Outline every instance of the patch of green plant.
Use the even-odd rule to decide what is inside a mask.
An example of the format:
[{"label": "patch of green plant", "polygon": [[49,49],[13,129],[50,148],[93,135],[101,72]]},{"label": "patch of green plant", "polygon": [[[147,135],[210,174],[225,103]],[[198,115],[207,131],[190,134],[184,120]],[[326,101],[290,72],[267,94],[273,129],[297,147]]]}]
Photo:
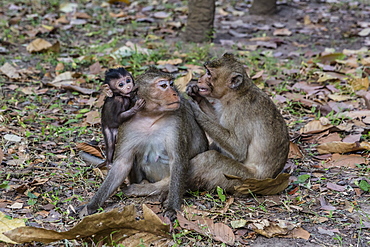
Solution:
[{"label": "patch of green plant", "polygon": [[222,202],[225,202],[226,201],[226,197],[224,193],[224,191],[221,187],[217,186],[217,188],[216,188],[218,196]]}]

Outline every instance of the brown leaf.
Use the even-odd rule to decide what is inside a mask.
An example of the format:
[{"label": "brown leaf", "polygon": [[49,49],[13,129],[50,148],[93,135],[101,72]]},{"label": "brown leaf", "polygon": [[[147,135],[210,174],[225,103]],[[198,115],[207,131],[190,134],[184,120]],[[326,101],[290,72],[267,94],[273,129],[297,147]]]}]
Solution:
[{"label": "brown leaf", "polygon": [[90,154],[98,157],[104,159],[104,157],[100,148],[89,144],[87,143],[77,143],[76,148],[80,150]]},{"label": "brown leaf", "polygon": [[189,82],[190,82],[192,78],[192,73],[190,69],[185,76],[180,77],[176,79],[174,83],[175,83],[175,84],[178,88],[180,92],[184,92],[186,91],[186,87]]},{"label": "brown leaf", "polygon": [[302,228],[303,227],[300,227],[293,229],[290,234],[289,234],[285,237],[292,238],[299,238],[307,240],[310,238],[310,233]]},{"label": "brown leaf", "polygon": [[108,0],[108,3],[113,4],[118,2],[122,2],[129,5],[131,2],[130,0]]},{"label": "brown leaf", "polygon": [[4,155],[4,154],[1,148],[0,151],[0,163],[1,165]]},{"label": "brown leaf", "polygon": [[359,142],[362,135],[360,134],[351,134],[349,135],[342,139],[344,140],[342,140],[343,142],[352,143]]},{"label": "brown leaf", "polygon": [[354,91],[361,90],[367,90],[369,87],[369,78],[367,77],[363,78],[355,78],[349,81],[349,82],[351,86]]},{"label": "brown leaf", "polygon": [[345,167],[356,168],[356,164],[368,164],[368,162],[365,158],[360,155],[355,154],[345,155],[337,154],[333,154],[331,157],[330,161],[327,162],[323,164],[323,167],[326,168],[335,167],[339,167],[343,166]]},{"label": "brown leaf", "polygon": [[330,182],[327,183],[327,188],[333,190],[337,191],[342,192],[346,190],[346,187],[345,186],[341,186]]},{"label": "brown leaf", "polygon": [[65,84],[61,84],[61,87],[65,89],[70,90],[76,91],[86,95],[96,93],[94,92],[98,92],[96,90],[87,88],[83,88],[79,86],[75,85]]},{"label": "brown leaf", "polygon": [[293,33],[288,29],[286,28],[282,28],[280,29],[276,29],[273,33],[274,36],[289,36]]},{"label": "brown leaf", "polygon": [[19,227],[25,226],[25,223],[23,219],[13,219],[9,217],[2,212],[0,210],[0,241],[8,243],[15,244],[18,242],[14,241],[13,241],[6,236],[5,234],[3,235],[4,232],[9,231],[13,229],[15,229]]},{"label": "brown leaf", "polygon": [[68,231],[62,232],[58,232],[42,228],[28,227],[20,227],[4,233],[9,238],[20,243],[23,243],[35,241],[44,243],[48,243],[64,239],[84,239],[84,241],[88,241],[93,237],[94,241],[103,243],[112,244],[112,242],[124,241],[129,237],[131,242],[136,239],[132,244],[128,243],[126,246],[136,246],[140,243],[136,241],[145,240],[144,244],[148,244],[168,238],[169,225],[164,225],[161,220],[152,213],[151,213],[147,207],[143,206],[143,210],[144,220],[136,220],[137,214],[134,205],[130,205],[123,208],[117,208],[111,211],[92,215],[86,217],[78,224]]},{"label": "brown leaf", "polygon": [[370,150],[370,144],[366,142],[357,143],[349,143],[337,141],[332,142],[324,143],[323,143],[316,147],[318,152],[321,154],[332,153],[344,153],[362,150]]},{"label": "brown leaf", "polygon": [[160,65],[170,64],[173,65],[177,65],[183,62],[183,60],[179,58],[175,59],[165,60],[161,60],[157,61],[157,64]]},{"label": "brown leaf", "polygon": [[320,196],[319,199],[321,207],[321,209],[326,210],[336,210],[336,207],[332,206],[331,204],[327,202],[325,198],[322,196]]},{"label": "brown leaf", "polygon": [[187,220],[184,216],[179,213],[178,212],[177,217],[177,218],[181,227],[189,230],[193,230],[203,235],[212,237],[215,240],[220,241],[229,245],[233,245],[235,242],[235,236],[231,228],[228,226],[222,223],[214,223],[212,219],[199,219],[195,221],[191,221]]},{"label": "brown leaf", "polygon": [[99,62],[96,62],[89,67],[90,73],[95,75],[100,73],[102,69],[102,67]]},{"label": "brown leaf", "polygon": [[13,79],[17,79],[21,78],[20,73],[19,75],[18,70],[11,65],[7,62],[2,66],[0,68],[0,72],[1,72],[7,76],[9,78]]},{"label": "brown leaf", "polygon": [[336,133],[331,133],[328,135],[320,138],[318,141],[319,144],[330,142],[337,142],[335,141],[339,142],[341,141],[341,137],[340,137],[339,133],[335,132]]},{"label": "brown leaf", "polygon": [[54,52],[59,52],[60,48],[60,44],[57,40],[57,42],[53,44],[43,39],[39,38],[30,43],[26,48],[28,52],[32,53],[39,52],[51,51]]},{"label": "brown leaf", "polygon": [[303,155],[298,145],[292,142],[290,142],[288,158],[297,159],[303,158]]},{"label": "brown leaf", "polygon": [[250,220],[249,223],[250,221],[249,227],[255,231],[256,232],[264,236],[269,238],[279,236],[279,237],[283,237],[290,233],[292,233],[290,232],[298,226],[284,220],[276,220],[272,221],[272,220],[263,219],[261,220]]},{"label": "brown leaf", "polygon": [[319,120],[313,120],[305,125],[300,131],[301,134],[313,134],[322,132],[329,129],[333,127],[333,125],[329,124],[323,125],[321,121]]},{"label": "brown leaf", "polygon": [[286,189],[289,184],[289,179],[290,175],[286,173],[281,173],[274,179],[270,178],[264,179],[254,179],[252,178],[243,180],[243,184],[239,186],[235,186],[235,189],[236,193],[241,194],[249,194],[252,192],[257,194],[266,195],[271,195],[279,193]]},{"label": "brown leaf", "polygon": [[100,113],[101,112],[94,110],[96,111],[91,111],[85,114],[86,118],[86,122],[91,125],[93,125],[97,124],[101,122]]}]

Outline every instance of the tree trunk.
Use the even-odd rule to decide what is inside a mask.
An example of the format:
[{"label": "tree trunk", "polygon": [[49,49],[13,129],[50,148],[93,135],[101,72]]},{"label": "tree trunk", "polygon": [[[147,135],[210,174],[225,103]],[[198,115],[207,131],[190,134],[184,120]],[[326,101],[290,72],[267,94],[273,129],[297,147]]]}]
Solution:
[{"label": "tree trunk", "polygon": [[253,0],[252,6],[251,6],[250,10],[250,14],[261,15],[267,15],[275,13],[277,9],[276,4],[276,0]]},{"label": "tree trunk", "polygon": [[185,33],[184,40],[187,41],[201,43],[199,42],[211,41],[213,37],[213,25],[215,13],[215,0],[189,0],[188,5],[188,16]]}]

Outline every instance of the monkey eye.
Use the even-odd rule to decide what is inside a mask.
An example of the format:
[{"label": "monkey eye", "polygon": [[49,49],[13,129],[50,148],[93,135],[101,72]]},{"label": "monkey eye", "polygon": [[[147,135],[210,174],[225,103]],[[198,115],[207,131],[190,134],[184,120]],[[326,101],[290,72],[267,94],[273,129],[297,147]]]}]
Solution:
[{"label": "monkey eye", "polygon": [[124,86],[124,82],[123,84],[122,82],[118,84],[119,87],[123,87]]},{"label": "monkey eye", "polygon": [[163,89],[167,88],[167,84],[161,84],[160,87],[165,88]]},{"label": "monkey eye", "polygon": [[170,81],[170,86],[173,87],[174,86],[174,82],[172,81]]},{"label": "monkey eye", "polygon": [[126,80],[126,83],[130,83],[131,81],[130,77],[129,79],[128,77]]}]

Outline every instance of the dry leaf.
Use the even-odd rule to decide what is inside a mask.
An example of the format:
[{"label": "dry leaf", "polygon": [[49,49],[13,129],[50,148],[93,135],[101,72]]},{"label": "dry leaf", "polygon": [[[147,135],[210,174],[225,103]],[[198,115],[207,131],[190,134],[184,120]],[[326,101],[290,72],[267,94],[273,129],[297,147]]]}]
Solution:
[{"label": "dry leaf", "polygon": [[177,65],[183,62],[183,60],[179,58],[175,59],[165,60],[161,60],[157,61],[157,64],[160,65],[170,64],[173,65]]},{"label": "dry leaf", "polygon": [[345,101],[351,99],[351,96],[349,95],[342,95],[334,94],[330,94],[329,93],[328,98],[333,100],[336,101],[340,102],[341,101]]},{"label": "dry leaf", "polygon": [[[281,192],[286,189],[289,184],[289,179],[290,175],[286,173],[281,173],[274,179],[270,178],[264,179],[254,179],[252,178],[243,180],[243,184],[239,186],[235,186],[235,190],[237,194],[249,194],[252,192],[257,194],[266,195],[270,195],[277,194]],[[230,177],[231,176],[227,175],[226,176],[230,178]]]},{"label": "dry leaf", "polygon": [[1,148],[0,151],[0,163],[1,165],[4,155],[4,154]]},{"label": "dry leaf", "polygon": [[297,159],[303,158],[303,155],[298,145],[292,142],[290,142],[288,158]]},{"label": "dry leaf", "polygon": [[13,79],[17,79],[21,78],[20,73],[19,75],[18,70],[11,65],[7,62],[2,66],[0,67],[0,71],[4,74],[9,78]]},{"label": "dry leaf", "polygon": [[[297,225],[291,223],[284,220],[271,220],[264,219],[260,220],[253,220],[247,221],[251,224],[248,226],[256,232],[264,236],[269,238],[278,236],[279,237],[286,237],[299,238],[308,239],[310,235],[309,233]],[[298,229],[300,230],[295,230]]]},{"label": "dry leaf", "polygon": [[330,124],[324,125],[323,126],[320,120],[313,120],[305,125],[300,131],[301,134],[313,134],[322,132],[329,129],[333,127],[334,126]]},{"label": "dry leaf", "polygon": [[349,80],[349,82],[351,86],[354,91],[363,90],[368,90],[369,86],[369,78],[367,77],[363,78],[355,78],[351,80]]},{"label": "dry leaf", "polygon": [[100,148],[96,146],[91,145],[87,143],[78,143],[76,146],[76,148],[80,150],[90,154],[98,157],[104,159],[104,157]]},{"label": "dry leaf", "polygon": [[50,86],[58,87],[59,88],[68,84],[73,84],[74,82],[74,73],[69,71],[68,71],[66,72],[65,72],[56,76],[52,82],[46,83]]},{"label": "dry leaf", "polygon": [[83,88],[79,86],[67,84],[61,84],[61,88],[68,89],[66,90],[71,90],[79,92],[83,94],[90,95],[88,94],[92,94],[98,91],[95,91],[97,90],[87,88]]},{"label": "dry leaf", "polygon": [[222,223],[214,223],[212,219],[199,219],[195,221],[191,221],[187,220],[184,216],[179,213],[178,212],[177,217],[177,218],[181,227],[185,229],[192,230],[193,230],[203,235],[208,236],[218,241],[220,241],[229,245],[234,245],[235,241],[235,236],[231,228],[226,225]]},{"label": "dry leaf", "polygon": [[273,33],[274,36],[289,36],[293,33],[289,30],[290,29],[284,28],[280,29],[276,29]]},{"label": "dry leaf", "polygon": [[[134,242],[125,243],[125,246],[136,246],[139,244],[149,244],[168,239],[169,226],[164,224],[159,218],[143,204],[143,210],[144,220],[136,220],[137,214],[134,205],[130,205],[123,208],[117,208],[111,211],[92,215],[86,217],[78,224],[68,231],[62,232],[58,232],[42,228],[30,227],[20,227],[4,233],[8,237],[12,240],[21,243],[36,241],[44,244],[64,239],[83,239],[89,242],[92,237],[95,242],[99,242],[103,244],[122,243],[128,238]],[[142,242],[137,242],[141,240]]]},{"label": "dry leaf", "polygon": [[179,91],[184,93],[185,91],[186,93],[186,88],[187,84],[191,81],[192,77],[192,73],[191,70],[189,70],[186,75],[178,78],[174,81],[175,85],[178,87]]},{"label": "dry leaf", "polygon": [[3,234],[5,232],[21,227],[25,226],[25,221],[22,219],[9,219],[4,213],[0,211],[0,241],[2,241],[6,243],[17,244],[17,242],[13,241]]},{"label": "dry leaf", "polygon": [[50,49],[54,51],[53,49],[56,49],[56,47],[52,47],[54,46],[49,42],[43,39],[39,38],[30,43],[27,47],[27,51],[31,53],[38,52],[42,52],[46,51]]},{"label": "dry leaf", "polygon": [[349,143],[337,141],[332,142],[324,143],[323,143],[316,147],[318,152],[321,154],[334,153],[344,153],[362,150],[370,150],[370,144],[366,142],[356,143]]},{"label": "dry leaf", "polygon": [[90,125],[94,125],[97,124],[101,122],[100,113],[99,111],[91,111],[85,114],[86,118],[86,122],[90,124]]},{"label": "dry leaf", "polygon": [[324,168],[337,167],[341,167],[341,166],[345,167],[356,168],[356,164],[368,164],[368,160],[360,155],[355,154],[345,155],[337,154],[333,154],[328,162],[327,162],[322,165]]},{"label": "dry leaf", "polygon": [[129,5],[131,2],[130,0],[108,0],[109,5],[110,4],[113,4],[118,2],[122,2]]}]

